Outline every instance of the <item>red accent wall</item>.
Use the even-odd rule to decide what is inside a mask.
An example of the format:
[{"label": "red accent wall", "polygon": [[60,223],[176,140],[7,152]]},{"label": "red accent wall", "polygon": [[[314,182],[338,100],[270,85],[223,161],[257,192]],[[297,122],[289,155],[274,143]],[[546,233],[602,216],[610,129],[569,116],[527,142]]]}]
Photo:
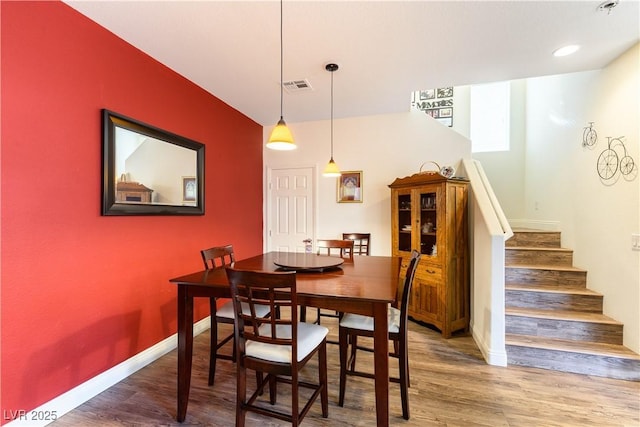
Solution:
[{"label": "red accent wall", "polygon": [[[167,279],[202,268],[198,250],[211,245],[233,243],[239,259],[262,252],[262,127],[61,2],[1,2],[1,205],[1,412],[33,409],[153,345],[176,332],[176,288]],[[101,217],[101,136],[100,109],[106,108],[206,145],[206,215],[190,217]],[[204,299],[198,303],[196,320],[209,315]]]}]

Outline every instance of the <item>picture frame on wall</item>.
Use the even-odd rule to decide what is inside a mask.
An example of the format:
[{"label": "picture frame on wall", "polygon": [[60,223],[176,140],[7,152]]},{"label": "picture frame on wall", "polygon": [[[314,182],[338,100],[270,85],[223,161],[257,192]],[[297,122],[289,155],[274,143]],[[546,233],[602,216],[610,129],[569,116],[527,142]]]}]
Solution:
[{"label": "picture frame on wall", "polygon": [[447,87],[443,88],[438,88],[437,91],[437,98],[445,98],[452,97],[453,95],[453,87]]},{"label": "picture frame on wall", "polygon": [[453,108],[451,107],[447,108],[443,108],[439,109],[438,117],[444,118],[447,117],[452,117],[453,113],[452,114]]},{"label": "picture frame on wall", "polygon": [[420,91],[420,100],[433,99],[435,98],[435,89],[427,89],[429,90]]},{"label": "picture frame on wall", "polygon": [[343,171],[337,181],[337,203],[362,203],[363,198],[362,175],[362,171]]},{"label": "picture frame on wall", "polygon": [[197,193],[196,178],[194,177],[182,177],[182,186],[183,202],[192,203],[196,201],[197,197]]}]

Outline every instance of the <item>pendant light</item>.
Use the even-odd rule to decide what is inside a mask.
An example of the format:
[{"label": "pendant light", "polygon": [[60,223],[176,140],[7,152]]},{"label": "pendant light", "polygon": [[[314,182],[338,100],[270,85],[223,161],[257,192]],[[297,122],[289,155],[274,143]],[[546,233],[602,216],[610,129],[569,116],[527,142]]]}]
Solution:
[{"label": "pendant light", "polygon": [[333,73],[339,68],[337,64],[330,63],[324,68],[331,73],[331,132],[330,138],[331,144],[331,153],[330,160],[325,169],[322,176],[329,177],[339,177],[341,174],[339,169],[333,158]]},{"label": "pendant light", "polygon": [[283,118],[283,1],[281,0],[280,3],[280,114],[280,119],[272,131],[265,147],[276,150],[292,150],[297,148],[292,135]]}]

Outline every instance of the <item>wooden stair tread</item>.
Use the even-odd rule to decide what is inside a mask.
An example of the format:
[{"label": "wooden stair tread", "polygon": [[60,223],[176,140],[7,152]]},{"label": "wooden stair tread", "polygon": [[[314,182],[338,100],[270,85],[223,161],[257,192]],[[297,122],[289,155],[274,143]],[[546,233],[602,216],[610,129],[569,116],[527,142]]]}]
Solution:
[{"label": "wooden stair tread", "polygon": [[522,227],[516,227],[511,229],[515,234],[515,232],[522,233],[530,233],[549,234],[556,234],[560,232],[558,231],[546,230],[537,229]]},{"label": "wooden stair tread", "polygon": [[524,269],[541,270],[565,271],[570,272],[586,272],[586,270],[572,266],[554,265],[543,265],[521,264],[510,264],[505,266],[505,268]]},{"label": "wooden stair tread", "polygon": [[623,325],[622,323],[605,315],[597,313],[565,310],[545,310],[526,308],[507,307],[505,311],[506,316],[507,315],[557,320],[598,323],[617,325]]},{"label": "wooden stair tread", "polygon": [[602,343],[558,339],[524,335],[510,334],[506,334],[506,345],[512,345],[524,347],[539,348],[548,350],[569,351],[577,353],[628,359],[640,361],[640,355],[621,345]]},{"label": "wooden stair tread", "polygon": [[548,284],[540,283],[523,283],[512,282],[508,283],[505,283],[505,287],[520,288],[536,288],[544,291],[561,289],[574,291],[575,290],[582,290],[587,289],[585,284],[569,286],[570,285],[559,285],[556,283],[546,283]]},{"label": "wooden stair tread", "polygon": [[505,308],[507,333],[505,337],[509,364],[635,381],[640,381],[640,356],[624,346],[622,334],[623,323],[603,314],[602,307],[604,295],[587,288],[587,270],[573,266],[574,250],[562,247],[561,232],[518,228],[513,228],[514,236],[505,243]]},{"label": "wooden stair tread", "polygon": [[518,284],[509,284],[505,286],[505,290],[511,290],[546,293],[565,294],[581,295],[598,296],[603,295],[587,288],[560,288],[556,285],[550,285],[546,286],[542,285]]},{"label": "wooden stair tread", "polygon": [[543,247],[523,246],[509,246],[504,248],[507,250],[511,250],[530,251],[538,251],[559,252],[573,252],[573,250],[571,249],[559,247]]}]

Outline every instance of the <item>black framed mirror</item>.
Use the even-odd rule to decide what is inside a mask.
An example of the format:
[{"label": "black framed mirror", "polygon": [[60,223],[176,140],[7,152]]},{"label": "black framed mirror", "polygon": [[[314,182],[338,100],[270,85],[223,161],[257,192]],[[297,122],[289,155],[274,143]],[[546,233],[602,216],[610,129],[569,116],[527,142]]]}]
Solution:
[{"label": "black framed mirror", "polygon": [[105,109],[102,109],[102,128],[103,134],[102,215],[204,215],[204,144],[171,133]]}]

